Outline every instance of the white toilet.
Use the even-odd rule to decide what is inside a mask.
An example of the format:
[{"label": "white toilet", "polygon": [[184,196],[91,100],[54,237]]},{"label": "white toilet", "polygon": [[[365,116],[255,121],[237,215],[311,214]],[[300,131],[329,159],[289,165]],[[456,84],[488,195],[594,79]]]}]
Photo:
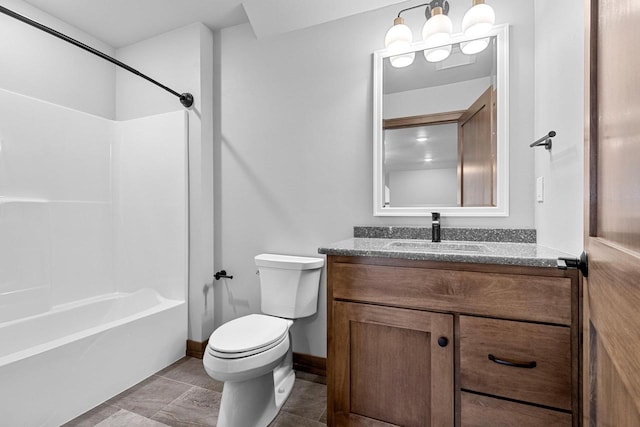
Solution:
[{"label": "white toilet", "polygon": [[217,427],[266,427],[276,416],[291,392],[295,378],[293,369],[290,330],[294,319],[316,314],[320,276],[325,259],[271,254],[261,254],[254,258],[259,270],[262,314],[253,314],[238,318],[223,324],[211,334],[203,360],[205,370],[213,378],[224,382]]}]

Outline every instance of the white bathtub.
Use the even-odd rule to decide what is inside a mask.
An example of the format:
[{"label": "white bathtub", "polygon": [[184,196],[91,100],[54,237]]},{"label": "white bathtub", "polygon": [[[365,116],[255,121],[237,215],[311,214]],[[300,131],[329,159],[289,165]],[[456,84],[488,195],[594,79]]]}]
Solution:
[{"label": "white bathtub", "polygon": [[13,426],[57,426],[83,413],[184,356],[187,333],[187,307],[185,302],[165,299],[152,289],[143,289],[130,294],[114,293],[54,307],[50,312],[0,324],[0,425]]}]

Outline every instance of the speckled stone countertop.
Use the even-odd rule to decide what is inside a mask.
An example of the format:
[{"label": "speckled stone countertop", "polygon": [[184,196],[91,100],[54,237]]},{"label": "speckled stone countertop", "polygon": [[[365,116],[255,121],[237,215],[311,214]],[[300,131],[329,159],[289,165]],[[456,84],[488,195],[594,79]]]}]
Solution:
[{"label": "speckled stone countertop", "polygon": [[320,254],[347,256],[363,256],[397,258],[413,260],[427,260],[451,262],[479,263],[544,267],[556,267],[557,257],[575,257],[575,255],[568,254],[532,243],[495,242],[481,241],[462,241],[444,240],[440,243],[431,243],[430,240],[381,238],[362,238],[356,237],[318,248]]},{"label": "speckled stone countertop", "polygon": [[[443,227],[441,230],[441,240],[466,241],[501,242],[526,243],[536,243],[537,234],[535,229],[515,229],[493,228],[467,228]],[[354,226],[353,236],[357,238],[411,239],[431,239],[431,227],[419,226]]]}]

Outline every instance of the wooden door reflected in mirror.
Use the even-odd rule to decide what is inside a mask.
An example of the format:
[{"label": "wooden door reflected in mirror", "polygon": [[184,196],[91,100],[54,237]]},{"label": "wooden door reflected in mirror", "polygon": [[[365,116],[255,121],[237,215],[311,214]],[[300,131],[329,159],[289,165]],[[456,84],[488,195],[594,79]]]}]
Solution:
[{"label": "wooden door reflected in mirror", "polygon": [[385,191],[384,200],[385,206],[420,207],[442,206],[475,207],[496,207],[496,161],[496,99],[494,86],[490,86],[465,110],[387,119],[383,120],[384,136],[383,161]]}]

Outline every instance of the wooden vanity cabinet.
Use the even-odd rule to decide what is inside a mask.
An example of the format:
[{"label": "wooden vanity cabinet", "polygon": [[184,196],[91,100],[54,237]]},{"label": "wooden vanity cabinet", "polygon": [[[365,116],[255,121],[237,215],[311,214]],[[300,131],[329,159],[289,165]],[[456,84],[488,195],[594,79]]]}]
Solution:
[{"label": "wooden vanity cabinet", "polygon": [[328,257],[328,374],[328,426],[525,426],[580,426],[580,405],[579,310],[580,288],[577,271],[550,268],[420,261],[385,258],[334,256]]}]

